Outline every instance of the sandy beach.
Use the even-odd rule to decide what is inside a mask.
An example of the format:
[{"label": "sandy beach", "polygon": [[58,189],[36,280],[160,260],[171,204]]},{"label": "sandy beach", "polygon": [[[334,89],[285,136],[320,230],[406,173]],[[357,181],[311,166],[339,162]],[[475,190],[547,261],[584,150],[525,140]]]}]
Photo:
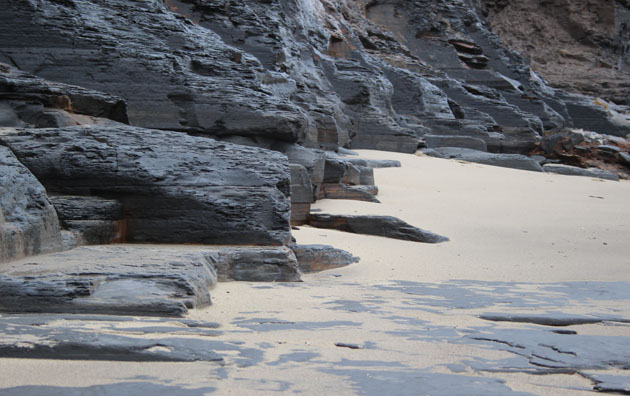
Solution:
[{"label": "sandy beach", "polygon": [[[141,394],[149,389],[153,395],[303,394],[316,395],[588,395],[600,384],[623,384],[630,376],[627,365],[630,360],[630,183],[523,171],[413,155],[360,150],[361,158],[401,160],[402,168],[375,169],[381,204],[342,200],[321,200],[312,207],[325,213],[393,215],[413,225],[451,238],[447,243],[425,244],[304,227],[292,232],[299,244],[329,244],[360,256],[361,262],[347,267],[304,276],[302,283],[265,283],[231,282],[218,284],[212,294],[214,306],[190,312],[190,318],[218,322],[223,333],[212,338],[216,352],[224,357],[223,363],[157,363],[0,359],[0,395],[78,394],[99,395]],[[570,325],[547,326],[539,323],[546,320]],[[98,323],[85,324],[98,330]]]}]

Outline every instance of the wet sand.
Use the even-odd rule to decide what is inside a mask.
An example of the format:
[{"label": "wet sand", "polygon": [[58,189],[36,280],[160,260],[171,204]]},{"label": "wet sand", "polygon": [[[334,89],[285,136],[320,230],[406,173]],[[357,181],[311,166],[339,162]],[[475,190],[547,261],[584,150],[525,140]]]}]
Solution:
[{"label": "wet sand", "polygon": [[[322,200],[313,207],[327,213],[394,215],[418,227],[450,237],[450,242],[432,245],[304,227],[293,233],[300,244],[322,243],[345,249],[362,258],[360,263],[343,268],[305,276],[303,283],[220,283],[213,291],[214,306],[189,313],[190,318],[221,323],[222,335],[211,338],[224,363],[152,363],[0,359],[0,395],[107,394],[200,395],[204,394],[431,395],[506,395],[519,394],[574,395],[591,394],[597,378],[607,374],[620,381],[629,377],[630,347],[630,288],[630,183],[530,172],[410,155],[360,150],[362,158],[401,160],[403,167],[374,170],[382,204],[337,200]],[[573,320],[586,318],[593,323],[557,327],[531,323],[537,320]],[[481,316],[503,320],[518,317],[521,322],[485,320]]]}]

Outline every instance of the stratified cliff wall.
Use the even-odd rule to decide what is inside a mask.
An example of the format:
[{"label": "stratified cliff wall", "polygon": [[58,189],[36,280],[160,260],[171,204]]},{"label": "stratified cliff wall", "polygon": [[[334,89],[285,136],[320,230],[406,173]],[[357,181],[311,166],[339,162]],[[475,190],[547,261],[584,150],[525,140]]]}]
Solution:
[{"label": "stratified cliff wall", "polygon": [[[0,144],[13,165],[24,164],[54,196],[39,201],[55,207],[59,218],[36,217],[79,235],[79,242],[64,240],[66,244],[125,242],[208,243],[288,245],[291,225],[307,222],[311,200],[322,198],[350,198],[377,201],[371,167],[339,157],[342,148],[362,148],[414,153],[420,148],[434,149],[482,161],[541,171],[540,161],[520,154],[542,153],[569,164],[592,167],[606,161],[608,171],[616,172],[630,157],[620,140],[590,142],[588,148],[572,136],[551,137],[572,127],[626,138],[630,125],[624,115],[626,99],[627,8],[615,2],[567,1],[425,0],[4,0],[0,9],[0,123]],[[59,250],[58,229],[51,226],[53,245],[32,251]],[[593,76],[593,84],[565,70],[566,65]],[[549,31],[564,9],[570,18]],[[551,88],[537,71],[568,91]],[[498,34],[526,57],[505,47]],[[583,94],[595,94],[616,104]],[[595,154],[582,159],[585,150]]]},{"label": "stratified cliff wall", "polygon": [[627,2],[612,0],[563,0],[541,1],[517,0],[483,0],[484,12],[488,15],[491,27],[501,38],[506,47],[517,51],[527,58],[532,67],[547,79],[552,86],[575,92],[590,94],[621,104],[630,104],[630,10]]}]

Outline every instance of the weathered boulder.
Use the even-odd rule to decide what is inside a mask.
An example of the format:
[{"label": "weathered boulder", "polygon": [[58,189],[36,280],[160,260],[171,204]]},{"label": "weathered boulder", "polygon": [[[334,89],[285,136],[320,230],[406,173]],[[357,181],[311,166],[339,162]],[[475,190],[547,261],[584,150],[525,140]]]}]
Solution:
[{"label": "weathered boulder", "polygon": [[124,242],[139,242],[283,245],[290,241],[290,184],[288,163],[284,155],[267,150],[214,141],[208,138],[194,137],[175,132],[149,130],[122,125],[110,126],[85,126],[56,129],[7,129],[0,136],[0,143],[7,145],[47,188],[50,193],[59,194],[93,196],[120,201],[123,207],[125,229]]},{"label": "weathered boulder", "polygon": [[291,225],[300,225],[306,223],[308,219],[308,215],[310,211],[311,204],[313,201],[313,187],[311,183],[311,179],[305,167],[298,164],[290,164],[291,186]]},{"label": "weathered boulder", "polygon": [[395,217],[389,216],[334,215],[319,213],[311,213],[309,220],[309,225],[318,228],[332,229],[346,232],[369,235],[381,236],[389,238],[398,239],[416,242],[435,243],[447,242],[448,238],[413,226]]},{"label": "weathered boulder", "polygon": [[300,269],[302,273],[307,273],[323,271],[343,267],[360,261],[359,258],[344,250],[338,249],[328,245],[308,245],[294,244],[289,246],[294,252]]},{"label": "weathered boulder", "polygon": [[63,245],[60,226],[55,210],[46,196],[46,190],[27,168],[18,160],[8,148],[0,145],[0,263],[11,260],[33,255],[58,251],[62,249]]}]

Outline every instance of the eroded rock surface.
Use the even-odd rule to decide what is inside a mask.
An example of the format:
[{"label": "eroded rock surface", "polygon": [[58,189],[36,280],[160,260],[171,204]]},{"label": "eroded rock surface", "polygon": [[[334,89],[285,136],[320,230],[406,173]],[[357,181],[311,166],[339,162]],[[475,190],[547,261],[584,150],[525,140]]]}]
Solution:
[{"label": "eroded rock surface", "polygon": [[122,125],[110,126],[83,126],[55,129],[21,129],[5,130],[0,137],[0,143],[7,144],[44,185],[49,193],[100,197],[121,202],[124,216],[118,223],[125,242],[195,243],[277,245],[288,244],[290,237],[290,183],[287,159],[284,155],[267,150],[236,145],[167,131],[149,130]]},{"label": "eroded rock surface", "polygon": [[286,247],[208,247],[112,245],[104,246],[81,247],[70,251],[33,257],[5,264],[0,269],[0,312],[49,312],[173,316],[182,316],[191,308],[198,308],[211,304],[210,290],[218,280],[277,281],[300,281],[300,271],[293,251]]},{"label": "eroded rock surface", "polygon": [[14,259],[18,259],[27,256],[57,251],[61,250],[63,245],[60,225],[55,210],[47,197],[45,189],[33,175],[13,154],[8,148],[0,145],[0,263]]}]

